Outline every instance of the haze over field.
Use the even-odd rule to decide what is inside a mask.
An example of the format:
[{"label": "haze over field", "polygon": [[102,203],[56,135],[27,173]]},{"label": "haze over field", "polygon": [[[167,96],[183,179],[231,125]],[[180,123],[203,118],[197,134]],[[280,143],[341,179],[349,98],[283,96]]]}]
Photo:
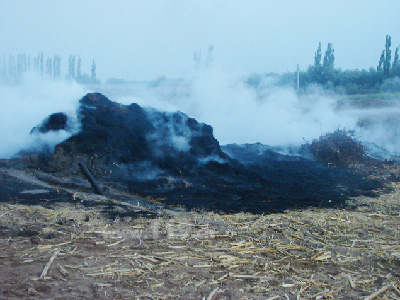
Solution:
[{"label": "haze over field", "polygon": [[130,80],[154,79],[159,76],[178,77],[190,75],[193,69],[193,55],[196,50],[201,56],[202,63],[206,62],[208,46],[213,45],[214,63],[225,72],[242,75],[254,72],[279,72],[294,71],[298,63],[303,70],[313,63],[313,55],[320,41],[324,46],[330,41],[335,47],[335,67],[346,69],[367,69],[377,65],[386,34],[394,36],[393,45],[399,45],[400,29],[398,18],[400,2],[396,0],[349,0],[329,1],[325,0],[245,1],[180,0],[118,1],[92,0],[20,1],[2,0],[0,4],[0,55],[23,53],[34,55],[41,51],[50,56],[58,55],[62,57],[62,70],[66,73],[68,56],[74,54],[82,56],[82,68],[88,70],[93,58],[98,65],[97,76],[103,80],[114,77]]},{"label": "haze over field", "polygon": [[[45,57],[61,56],[61,80],[66,77],[68,70],[68,58],[71,54],[82,57],[82,71],[88,73],[93,59],[97,66],[97,77],[104,82],[108,78],[122,78],[126,80],[154,80],[158,78],[183,78],[183,84],[174,87],[159,85],[123,97],[105,93],[111,100],[126,103],[136,102],[143,106],[149,106],[164,110],[180,110],[197,119],[213,126],[216,138],[223,144],[260,142],[273,146],[299,145],[305,141],[310,141],[323,133],[340,128],[354,129],[361,113],[338,111],[335,107],[335,100],[316,87],[305,97],[298,98],[294,87],[278,87],[274,78],[264,77],[257,90],[244,84],[245,76],[256,73],[295,71],[297,63],[303,71],[314,62],[314,54],[320,41],[324,46],[331,41],[335,49],[335,68],[351,69],[376,67],[384,45],[384,38],[388,33],[393,36],[392,45],[398,47],[400,32],[398,24],[399,1],[323,1],[317,0],[295,1],[120,1],[113,3],[106,1],[0,1],[0,70],[10,56],[25,53],[33,58],[43,51]],[[89,90],[73,82],[48,80],[27,72],[21,84],[13,86],[0,85],[0,140],[5,141],[0,148],[0,157],[10,157],[21,149],[39,144],[40,139],[29,135],[30,130],[51,113],[62,111],[75,118],[76,103],[85,93],[101,87],[92,86]],[[397,153],[396,129],[378,125],[371,131],[358,131],[364,141],[375,142]],[[70,135],[64,132],[57,135],[39,137],[53,146]]]}]

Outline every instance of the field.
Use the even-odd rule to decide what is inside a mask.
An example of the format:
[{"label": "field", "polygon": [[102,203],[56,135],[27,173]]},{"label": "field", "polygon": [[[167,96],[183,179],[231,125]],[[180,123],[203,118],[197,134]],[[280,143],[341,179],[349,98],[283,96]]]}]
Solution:
[{"label": "field", "polygon": [[[0,173],[0,187],[2,198],[0,209],[0,299],[205,299],[209,300],[242,299],[400,299],[400,247],[399,243],[400,223],[400,184],[395,181],[386,183],[391,191],[372,198],[360,197],[349,199],[344,208],[306,208],[262,215],[246,213],[220,214],[208,211],[191,211],[173,207],[158,208],[145,203],[157,203],[156,199],[140,199],[120,189],[110,187],[108,197],[94,195],[82,177],[63,178],[32,170],[17,170],[3,163]],[[390,172],[398,171],[396,165],[392,165]]]}]

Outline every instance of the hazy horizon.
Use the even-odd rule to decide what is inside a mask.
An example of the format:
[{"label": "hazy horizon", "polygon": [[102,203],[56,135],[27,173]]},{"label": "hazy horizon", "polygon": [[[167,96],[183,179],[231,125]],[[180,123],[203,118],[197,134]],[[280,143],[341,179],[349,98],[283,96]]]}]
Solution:
[{"label": "hazy horizon", "polygon": [[204,65],[207,60],[209,45],[213,46],[213,63],[219,69],[237,76],[252,73],[295,71],[297,63],[303,71],[313,63],[314,53],[321,41],[323,53],[328,43],[333,43],[335,51],[335,67],[345,69],[368,69],[377,65],[385,43],[385,35],[391,35],[393,49],[400,44],[400,28],[398,20],[400,1],[326,1],[316,0],[294,1],[189,1],[180,0],[168,1],[120,1],[112,3],[108,1],[12,1],[2,0],[0,4],[0,55],[26,53],[32,56],[44,51],[44,58],[60,54],[63,76],[67,70],[68,57],[72,54],[82,57],[82,72],[90,74],[90,66],[93,58],[97,66],[97,77],[104,81],[113,77],[129,80],[150,80],[164,75],[170,77],[189,77],[196,67],[192,57],[196,51],[200,56],[200,65]]}]

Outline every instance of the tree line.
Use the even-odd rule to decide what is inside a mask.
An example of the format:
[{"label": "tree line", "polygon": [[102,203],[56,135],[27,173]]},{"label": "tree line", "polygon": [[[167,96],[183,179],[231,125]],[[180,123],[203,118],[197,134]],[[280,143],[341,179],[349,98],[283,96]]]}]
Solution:
[{"label": "tree line", "polygon": [[[2,65],[0,76],[0,81],[10,83],[18,83],[26,72],[32,71],[44,77],[57,80],[61,79],[61,56],[57,55],[45,58],[43,52],[40,52],[32,58],[24,53],[25,54],[18,54],[16,57],[10,53],[9,55],[3,54]],[[90,70],[90,75],[86,73],[82,73],[82,63],[80,55],[77,60],[75,55],[70,55],[68,62],[68,70],[65,76],[66,80],[73,80],[79,83],[87,84],[94,83],[99,83],[96,74],[96,65],[93,59]]]},{"label": "tree line", "polygon": [[[323,56],[321,44],[320,42],[314,55],[314,63],[308,67],[306,71],[299,72],[299,84],[301,93],[305,93],[310,85],[317,84],[325,89],[336,93],[357,94],[361,94],[385,92],[400,92],[400,70],[399,47],[396,48],[392,60],[391,40],[391,36],[387,34],[384,48],[377,62],[376,67],[372,67],[368,70],[343,70],[335,68],[335,61],[334,48],[332,43],[329,42]],[[289,72],[281,75],[268,73],[263,75],[255,74],[251,75],[246,82],[250,85],[257,87],[261,82],[263,76],[276,76],[279,85],[289,85],[297,87],[297,72]]]}]

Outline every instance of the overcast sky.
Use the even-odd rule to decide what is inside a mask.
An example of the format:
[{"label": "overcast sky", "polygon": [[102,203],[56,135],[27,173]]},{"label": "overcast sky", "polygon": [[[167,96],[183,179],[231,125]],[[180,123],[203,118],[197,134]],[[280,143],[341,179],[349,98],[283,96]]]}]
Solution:
[{"label": "overcast sky", "polygon": [[194,1],[186,0],[98,1],[73,0],[63,1],[33,1],[0,0],[0,55],[26,53],[32,56],[43,50],[45,57],[61,54],[63,75],[67,70],[68,55],[75,54],[82,57],[82,71],[89,74],[91,62],[94,58],[97,65],[97,76],[104,81],[111,76],[130,80],[153,79],[161,75],[178,77],[190,75],[194,68],[193,51],[201,52],[203,64],[206,59],[208,46],[214,45],[214,64],[226,72],[237,74],[295,71],[297,63],[303,71],[312,63],[314,54],[320,41],[324,52],[328,42],[332,42],[335,50],[335,66],[344,69],[368,69],[377,65],[380,54],[384,47],[386,34],[392,35],[392,58],[395,49],[400,43],[400,0],[337,0],[333,1],[317,0],[212,1],[208,0]]}]

